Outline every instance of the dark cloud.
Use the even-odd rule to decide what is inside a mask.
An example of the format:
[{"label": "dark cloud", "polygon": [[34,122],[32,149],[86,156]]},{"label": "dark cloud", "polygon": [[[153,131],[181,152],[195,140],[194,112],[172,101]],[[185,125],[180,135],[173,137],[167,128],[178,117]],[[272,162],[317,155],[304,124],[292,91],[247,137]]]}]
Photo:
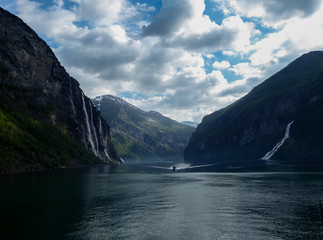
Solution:
[{"label": "dark cloud", "polygon": [[163,92],[168,88],[173,88],[173,86],[168,85],[174,80],[168,81],[167,77],[170,78],[170,72],[177,68],[177,66],[180,66],[179,59],[183,57],[184,51],[180,49],[168,48],[163,47],[161,44],[156,44],[151,46],[147,46],[147,49],[142,51],[140,55],[136,60],[136,64],[134,69],[132,71],[133,76],[131,77],[135,84],[137,88],[146,93],[150,93]]},{"label": "dark cloud", "polygon": [[295,16],[302,17],[309,17],[318,10],[322,1],[320,0],[265,0],[267,1],[261,0],[235,0],[238,7],[238,11],[243,14],[250,16],[249,12],[252,10],[251,6],[256,7],[262,6],[265,14],[261,17],[266,20],[271,22],[275,22],[288,19]]},{"label": "dark cloud", "polygon": [[163,6],[160,12],[154,19],[150,25],[143,27],[142,32],[143,36],[164,36],[169,35],[175,32],[181,26],[183,22],[191,17],[193,13],[192,5],[191,5],[190,1],[184,0],[163,0]]},{"label": "dark cloud", "polygon": [[137,55],[133,52],[127,51],[122,51],[122,49],[118,49],[115,51],[102,52],[102,53],[95,52],[90,49],[83,49],[82,51],[78,51],[79,48],[68,47],[64,47],[56,51],[57,55],[62,59],[64,66],[70,67],[74,67],[82,69],[88,73],[95,74],[99,74],[102,78],[112,80],[117,80],[126,76],[124,70],[126,64],[134,61]]},{"label": "dark cloud", "polygon": [[202,34],[198,34],[182,35],[170,41],[166,42],[167,45],[170,46],[182,47],[188,50],[201,50],[210,49],[215,51],[228,48],[234,41],[238,32],[232,29],[222,27]]},{"label": "dark cloud", "polygon": [[321,3],[321,0],[266,0],[268,1],[264,1],[263,0],[264,4],[265,11],[273,16],[278,18],[281,19],[287,19],[296,15],[299,15],[303,17],[307,17],[311,15],[318,10]]},{"label": "dark cloud", "polygon": [[132,63],[137,58],[139,49],[136,47],[132,46],[131,41],[127,43],[121,43],[114,40],[109,34],[105,34],[99,31],[98,32],[92,31],[82,37],[83,38],[74,39],[75,43],[71,41],[69,45],[65,45],[58,48],[55,52],[61,60],[64,66],[69,67],[74,67],[82,69],[87,73],[98,74],[104,79],[117,80],[127,76],[125,75],[127,64]]}]

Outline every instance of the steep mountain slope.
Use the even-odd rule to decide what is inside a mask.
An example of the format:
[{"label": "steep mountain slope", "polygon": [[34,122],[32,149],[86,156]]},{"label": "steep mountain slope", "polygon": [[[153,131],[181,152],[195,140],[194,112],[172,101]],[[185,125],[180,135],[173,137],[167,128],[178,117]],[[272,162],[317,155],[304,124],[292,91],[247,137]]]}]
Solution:
[{"label": "steep mountain slope", "polygon": [[0,8],[0,147],[0,172],[6,172],[33,169],[42,169],[65,166],[105,162],[116,162],[120,161],[111,143],[109,132],[109,127],[101,117],[99,112],[92,105],[91,101],[82,92],[77,81],[68,75],[46,43],[38,37],[36,33],[17,17]]},{"label": "steep mountain slope", "polygon": [[204,117],[202,122],[198,127],[185,151],[185,161],[214,161],[220,159],[234,159],[238,160],[253,159],[260,159],[276,145],[284,137],[288,124],[294,121],[290,126],[289,137],[271,158],[275,159],[299,161],[323,160],[323,52],[317,51],[301,56],[286,67],[253,89],[249,94],[225,108]]},{"label": "steep mountain slope", "polygon": [[145,161],[145,160],[156,161],[157,159],[166,158],[169,160],[182,160],[184,149],[188,143],[191,134],[194,130],[194,128],[181,124],[164,116],[157,112],[152,111],[146,112],[132,105],[117,97],[109,95],[105,95],[92,99],[93,104],[100,110],[103,117],[111,127],[112,139],[119,155],[126,160],[130,160]]}]

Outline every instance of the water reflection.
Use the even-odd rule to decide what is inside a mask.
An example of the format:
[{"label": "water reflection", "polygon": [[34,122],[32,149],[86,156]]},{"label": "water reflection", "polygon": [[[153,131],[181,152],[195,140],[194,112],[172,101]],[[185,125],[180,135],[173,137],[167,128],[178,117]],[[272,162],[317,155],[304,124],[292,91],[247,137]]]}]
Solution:
[{"label": "water reflection", "polygon": [[318,239],[320,235],[320,224],[316,207],[318,191],[322,189],[322,179],[320,175],[315,176],[321,182],[313,185],[313,176],[298,174],[243,174],[195,173],[173,174],[142,174],[121,174],[105,176],[100,176],[90,179],[87,186],[89,199],[83,215],[74,232],[67,235],[69,239],[188,239]]},{"label": "water reflection", "polygon": [[323,236],[317,208],[318,200],[323,198],[323,177],[322,173],[262,172],[232,172],[228,173],[216,172],[175,172],[149,168],[149,165],[124,165],[117,167],[102,166],[98,167],[62,170],[39,173],[14,175],[0,178],[0,183],[2,195],[0,199],[1,220],[2,232],[13,239],[261,239],[319,239]]}]

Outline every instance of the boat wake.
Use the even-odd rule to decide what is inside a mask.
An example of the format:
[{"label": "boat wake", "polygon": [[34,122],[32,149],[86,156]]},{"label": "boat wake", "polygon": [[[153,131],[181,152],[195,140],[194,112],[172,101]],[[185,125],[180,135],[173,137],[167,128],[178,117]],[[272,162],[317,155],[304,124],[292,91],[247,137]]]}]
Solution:
[{"label": "boat wake", "polygon": [[198,165],[194,165],[187,163],[178,163],[174,164],[170,166],[164,166],[166,167],[160,166],[150,166],[148,167],[155,168],[169,170],[170,170],[174,171],[174,166],[176,171],[187,169],[189,169],[205,167],[215,165],[213,164]]}]

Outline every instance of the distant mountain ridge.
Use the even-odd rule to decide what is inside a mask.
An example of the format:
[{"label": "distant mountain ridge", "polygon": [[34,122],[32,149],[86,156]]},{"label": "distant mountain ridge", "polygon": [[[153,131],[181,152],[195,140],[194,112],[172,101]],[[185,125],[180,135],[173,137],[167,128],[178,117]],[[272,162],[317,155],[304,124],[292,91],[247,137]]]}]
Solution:
[{"label": "distant mountain ridge", "polygon": [[182,121],[181,123],[185,125],[190,126],[196,128],[197,127],[199,123],[191,121]]},{"label": "distant mountain ridge", "polygon": [[[256,87],[244,97],[225,108],[204,117],[202,122],[197,128],[188,146],[185,150],[185,161],[213,162],[219,160],[234,160],[261,159],[277,145],[288,131],[288,137],[279,148],[271,157],[271,159],[298,161],[304,162],[323,159],[323,51],[315,51],[303,55],[291,63],[286,67]],[[290,129],[286,129],[291,122]]]},{"label": "distant mountain ridge", "polygon": [[29,27],[20,19],[0,7],[0,172],[7,172],[44,169],[69,166],[76,166],[94,163],[112,162],[117,163],[121,162],[113,147],[110,137],[109,127],[80,88],[78,82],[70,76],[61,65],[48,45]]},{"label": "distant mountain ridge", "polygon": [[99,109],[103,117],[111,127],[112,141],[117,150],[118,154],[125,160],[140,161],[151,161],[162,160],[179,161],[183,159],[183,153],[184,149],[188,143],[191,134],[195,129],[170,119],[155,111],[146,112],[138,108],[115,96],[109,95],[104,95],[92,99],[93,105]]}]

